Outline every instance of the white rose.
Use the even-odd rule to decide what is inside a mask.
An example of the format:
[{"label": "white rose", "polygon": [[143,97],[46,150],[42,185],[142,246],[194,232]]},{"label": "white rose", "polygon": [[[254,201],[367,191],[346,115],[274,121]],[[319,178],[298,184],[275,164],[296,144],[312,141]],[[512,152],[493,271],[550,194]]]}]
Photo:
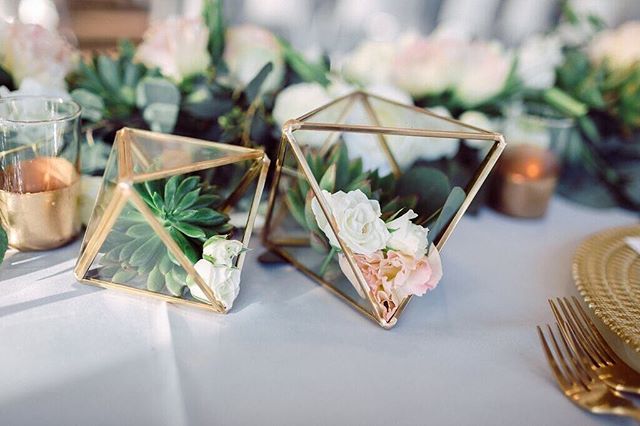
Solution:
[{"label": "white rose", "polygon": [[[207,285],[211,288],[217,300],[221,302],[227,310],[231,308],[239,292],[241,274],[239,269],[225,266],[215,265],[205,259],[200,259],[194,266],[196,271]],[[204,293],[192,279],[188,279],[187,282],[192,296],[198,300],[207,301],[206,295]]]},{"label": "white rose", "polygon": [[613,69],[624,69],[636,65],[640,60],[640,21],[632,21],[624,24],[616,29],[606,30],[596,35],[588,47],[588,53],[590,58],[593,63],[598,64],[605,62]]},{"label": "white rose", "polygon": [[284,77],[285,67],[282,49],[275,35],[263,28],[252,25],[243,25],[228,29],[226,33],[225,46],[223,57],[231,76],[241,87],[245,87],[268,62],[273,63],[273,68],[261,87],[262,92],[269,92],[276,91],[281,85]]},{"label": "white rose", "polygon": [[[364,170],[378,170],[382,175],[391,172],[391,168],[388,158],[380,146],[377,135],[361,133],[344,133],[343,138],[348,148],[350,158],[362,158]],[[407,127],[412,120],[412,114],[409,110],[384,102],[373,100],[371,102],[380,125],[386,127]],[[365,88],[365,92],[375,95],[400,103],[412,105],[411,95],[396,87],[387,85],[372,85]],[[406,138],[402,136],[384,135],[387,143],[396,161],[402,163],[401,158],[406,156],[404,142]],[[373,125],[377,124],[371,121],[367,112],[362,104],[355,103],[348,119],[348,124]]]},{"label": "white rose", "polygon": [[526,88],[539,90],[546,89],[553,87],[555,80],[556,68],[563,62],[562,45],[558,37],[537,35],[527,39],[520,48],[518,52],[518,58],[516,66],[516,74]]},{"label": "white rose", "polygon": [[[478,111],[470,110],[463,113],[459,116],[459,121],[472,126],[485,130],[496,131],[496,125],[483,113]],[[486,149],[493,145],[491,141],[472,139],[463,141],[466,145],[476,149]]]},{"label": "white rose", "polygon": [[[407,153],[404,162],[398,162],[403,169],[412,165],[415,161],[420,159],[429,160],[437,160],[441,158],[453,158],[457,153],[459,149],[459,140],[454,138],[433,138],[412,137],[404,139],[407,145],[405,148]],[[436,130],[453,130],[452,124],[444,121],[421,113],[419,119],[416,113],[414,125],[427,129]],[[429,111],[439,116],[451,118],[450,112],[443,106],[428,107]]]},{"label": "white rose", "polygon": [[203,257],[204,257],[215,265],[232,266],[235,258],[237,256],[241,253],[244,247],[240,241],[234,240],[229,240],[223,236],[213,236],[204,243],[203,250]]},{"label": "white rose", "polygon": [[209,31],[201,18],[172,17],[152,23],[149,29],[145,32],[142,42],[136,52],[136,59],[149,67],[158,67],[163,75],[179,82],[188,77],[206,71],[211,62],[208,46]]},{"label": "white rose", "polygon": [[393,60],[392,78],[396,85],[409,93],[415,98],[419,98],[429,95],[438,95],[450,88],[456,83],[460,69],[460,53],[464,45],[462,41],[453,38],[435,37],[424,38],[416,37],[402,42],[400,50]]},{"label": "white rose", "polygon": [[[323,194],[329,206],[338,228],[338,233],[343,242],[356,254],[371,254],[385,247],[389,237],[389,232],[381,218],[380,204],[375,200],[369,200],[361,190],[351,191],[347,193],[340,191],[333,194],[323,190]],[[315,196],[312,202],[312,210],[319,227],[325,234],[333,247],[340,248],[338,241],[329,224]]]},{"label": "white rose", "polygon": [[389,84],[391,81],[391,70],[396,48],[392,43],[384,42],[365,41],[346,57],[342,66],[342,73],[348,80],[363,86],[375,84]]},{"label": "white rose", "polygon": [[[328,103],[332,100],[323,87],[316,83],[301,83],[289,86],[280,92],[276,98],[273,113],[274,120],[281,126],[288,120],[297,118],[304,114]],[[294,136],[300,145],[308,145],[314,147],[322,146],[329,134],[325,132],[312,131],[297,131]]]},{"label": "white rose", "polygon": [[0,50],[1,64],[12,76],[15,86],[21,86],[24,79],[30,78],[49,88],[66,89],[65,76],[75,68],[78,53],[59,35],[38,25],[24,24],[16,21],[5,25],[2,29],[2,36],[0,40]]},{"label": "white rose", "polygon": [[40,96],[62,98],[60,99],[70,100],[71,98],[68,92],[63,88],[59,86],[51,86],[43,83],[31,77],[26,77],[21,82],[18,90],[11,91],[5,86],[0,86],[0,97],[17,96]]},{"label": "white rose", "polygon": [[467,46],[464,53],[465,57],[464,63],[460,68],[459,80],[454,88],[454,96],[464,107],[469,108],[479,105],[500,94],[505,87],[512,67],[513,61],[511,55],[507,54],[498,43],[474,42]]},{"label": "white rose", "polygon": [[413,210],[409,210],[403,215],[391,221],[386,224],[387,228],[391,233],[387,245],[388,248],[404,253],[417,259],[426,254],[428,229],[411,222],[418,216]]}]

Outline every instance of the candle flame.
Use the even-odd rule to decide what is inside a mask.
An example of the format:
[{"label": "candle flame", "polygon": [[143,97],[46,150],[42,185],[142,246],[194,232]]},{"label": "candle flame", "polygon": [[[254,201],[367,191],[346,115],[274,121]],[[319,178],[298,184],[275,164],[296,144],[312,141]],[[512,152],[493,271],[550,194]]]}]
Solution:
[{"label": "candle flame", "polygon": [[541,173],[541,168],[539,164],[537,163],[531,163],[527,165],[525,169],[527,177],[534,179],[540,177]]}]

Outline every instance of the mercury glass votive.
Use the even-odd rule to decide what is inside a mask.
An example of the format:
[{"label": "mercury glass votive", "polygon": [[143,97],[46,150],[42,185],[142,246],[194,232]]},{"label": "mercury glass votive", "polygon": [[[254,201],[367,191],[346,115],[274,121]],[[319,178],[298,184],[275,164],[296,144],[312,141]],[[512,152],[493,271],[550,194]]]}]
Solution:
[{"label": "mercury glass votive", "polygon": [[525,218],[535,218],[542,217],[545,213],[556,186],[559,173],[559,163],[555,153],[537,146],[523,144],[509,147],[505,151],[497,167],[493,198],[493,206],[498,210],[510,216]]},{"label": "mercury glass votive", "polygon": [[9,245],[20,250],[45,250],[60,246],[72,240],[81,229],[78,204],[80,192],[79,151],[79,126],[80,108],[76,103],[62,99],[24,96],[0,99],[0,222],[8,235]]}]

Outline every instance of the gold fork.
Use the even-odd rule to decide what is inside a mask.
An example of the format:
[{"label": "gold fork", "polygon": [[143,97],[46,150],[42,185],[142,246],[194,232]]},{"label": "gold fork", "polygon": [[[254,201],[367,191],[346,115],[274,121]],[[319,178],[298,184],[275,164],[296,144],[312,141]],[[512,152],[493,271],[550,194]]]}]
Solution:
[{"label": "gold fork", "polygon": [[591,370],[585,367],[577,360],[569,347],[562,329],[558,326],[560,333],[560,339],[563,343],[564,353],[560,348],[551,327],[547,325],[550,340],[555,348],[556,357],[548,344],[542,329],[537,325],[537,329],[545,355],[555,378],[564,395],[579,407],[596,414],[607,414],[630,417],[640,422],[640,409],[635,407],[632,402],[624,397],[617,391],[610,388]]},{"label": "gold fork", "polygon": [[627,365],[623,360],[619,358],[607,343],[588,316],[576,298],[572,296],[573,306],[567,298],[557,298],[556,302],[549,299],[551,309],[557,321],[560,326],[567,327],[575,337],[575,345],[574,352],[581,354],[580,358],[587,367],[593,370],[604,382],[615,390],[640,394],[640,374]]}]

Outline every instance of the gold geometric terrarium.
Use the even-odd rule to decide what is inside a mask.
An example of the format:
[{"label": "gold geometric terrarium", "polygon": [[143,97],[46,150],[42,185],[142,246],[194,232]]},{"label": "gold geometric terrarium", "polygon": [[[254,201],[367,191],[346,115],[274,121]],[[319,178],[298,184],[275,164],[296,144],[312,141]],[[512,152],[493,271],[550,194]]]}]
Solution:
[{"label": "gold geometric terrarium", "polygon": [[[388,226],[396,219],[412,218],[414,228],[427,232],[426,253],[439,253],[481,187],[505,146],[502,135],[462,123],[426,110],[358,91],[335,100],[296,119],[290,120],[284,125],[263,235],[263,243],[270,251],[291,264],[383,328],[393,327],[413,295],[405,292],[389,295],[372,288],[370,271],[362,259],[384,258],[390,254],[389,248],[380,249],[372,255],[358,255],[353,248],[358,242],[346,241],[348,221],[340,229],[335,212],[348,207],[339,204],[357,198],[371,204],[350,219],[357,221],[373,211]],[[364,224],[357,232],[368,233],[372,222]],[[420,270],[426,278],[435,268],[429,266]],[[394,238],[395,229],[388,228],[385,238]]]},{"label": "gold geometric terrarium", "polygon": [[[245,252],[239,249],[228,257],[220,256],[229,240],[237,247],[248,247],[259,202],[263,191],[269,164],[269,158],[260,150],[127,128],[123,128],[117,133],[74,272],[78,280],[88,284],[156,297],[166,301],[200,307],[223,313],[229,309],[236,295]],[[198,273],[198,262],[205,257],[213,262],[212,256],[218,256],[217,265],[205,270],[215,272]],[[205,248],[210,240],[222,244],[222,251],[207,254]],[[219,287],[212,286],[214,274]]]}]

